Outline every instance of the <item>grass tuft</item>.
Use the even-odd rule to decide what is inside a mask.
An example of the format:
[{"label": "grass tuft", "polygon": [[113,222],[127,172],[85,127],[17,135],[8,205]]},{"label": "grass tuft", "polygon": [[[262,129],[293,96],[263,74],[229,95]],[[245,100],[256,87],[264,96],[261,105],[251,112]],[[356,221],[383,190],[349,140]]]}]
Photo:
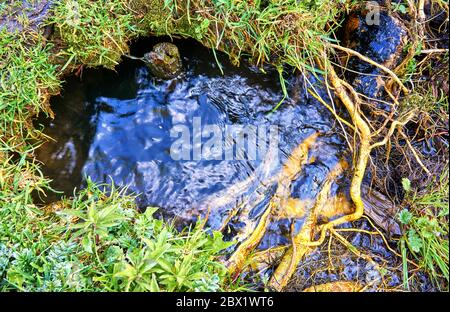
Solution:
[{"label": "grass tuft", "polygon": [[[414,258],[419,261],[420,267],[429,273],[435,285],[441,289],[448,291],[449,273],[449,243],[448,239],[449,231],[449,172],[447,167],[441,174],[439,182],[428,185],[426,189],[419,192],[413,191],[407,179],[404,179],[404,185],[410,209],[405,209],[400,212],[399,219],[404,226],[405,232],[401,243],[403,247],[402,252],[405,264],[406,251],[405,244]],[[409,281],[406,277],[406,288],[409,288]],[[408,271],[404,269],[404,274]]]}]

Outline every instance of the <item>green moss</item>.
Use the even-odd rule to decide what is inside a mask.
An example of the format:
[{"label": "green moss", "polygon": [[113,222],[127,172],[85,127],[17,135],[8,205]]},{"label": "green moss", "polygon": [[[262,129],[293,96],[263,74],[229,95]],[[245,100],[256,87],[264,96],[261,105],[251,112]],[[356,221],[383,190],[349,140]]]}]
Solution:
[{"label": "green moss", "polygon": [[133,38],[142,33],[133,23],[135,18],[126,5],[126,1],[114,0],[116,1],[98,1],[84,0],[80,1],[66,0],[59,3],[54,9],[54,15],[48,22],[54,24],[57,32],[58,39],[61,40],[61,49],[57,56],[62,58],[65,62],[64,69],[70,64],[83,64],[87,66],[103,66],[108,68],[112,68],[117,65],[122,55],[128,52],[128,42]]}]

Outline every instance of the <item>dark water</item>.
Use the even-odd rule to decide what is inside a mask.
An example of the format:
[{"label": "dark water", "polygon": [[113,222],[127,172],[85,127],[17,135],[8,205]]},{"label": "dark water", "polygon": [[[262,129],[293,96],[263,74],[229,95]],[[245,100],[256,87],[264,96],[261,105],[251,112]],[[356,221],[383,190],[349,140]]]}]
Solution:
[{"label": "dark water", "polygon": [[[111,178],[117,186],[129,186],[129,191],[139,194],[138,203],[140,207],[155,206],[160,207],[167,213],[189,218],[206,209],[203,204],[205,200],[258,172],[261,181],[278,172],[281,164],[295,147],[308,136],[317,131],[323,134],[319,141],[320,149],[312,151],[315,162],[305,168],[305,174],[302,178],[304,196],[314,197],[314,186],[318,187],[328,172],[337,163],[344,148],[339,135],[332,131],[332,115],[310,96],[305,95],[304,82],[297,78],[290,79],[291,98],[285,101],[276,113],[269,113],[282,97],[277,73],[269,68],[267,74],[259,73],[257,69],[244,66],[237,68],[228,63],[227,57],[218,55],[224,74],[222,75],[212,53],[191,41],[178,42],[183,59],[184,74],[175,80],[163,81],[154,78],[140,61],[126,60],[117,68],[117,72],[99,69],[84,71],[81,77],[68,78],[62,96],[53,99],[52,106],[56,116],[55,120],[40,119],[36,122],[45,126],[45,133],[57,141],[45,144],[38,152],[37,158],[44,163],[44,173],[54,180],[53,187],[71,196],[74,187],[82,187],[85,175],[97,182],[109,182]],[[175,126],[185,126],[193,132],[194,120],[199,117],[202,125],[218,125],[222,131],[228,125],[252,125],[268,130],[267,138],[256,143],[269,147],[270,142],[269,131],[272,124],[278,126],[279,138],[278,162],[274,157],[269,166],[264,163],[266,153],[258,153],[251,159],[245,155],[237,161],[238,151],[231,138],[223,131],[223,149],[233,147],[234,159],[224,160],[225,152],[214,155],[218,158],[193,160],[193,150],[204,145],[210,136],[203,134],[203,139],[191,137],[191,160],[174,160],[170,152],[171,146],[180,135],[171,136],[170,131]],[[131,53],[138,55],[151,49],[153,41],[149,39],[135,45]],[[225,211],[213,212],[221,221],[226,214],[229,207]]]},{"label": "dark water", "polygon": [[[213,54],[208,50],[192,41],[175,41],[183,58],[184,73],[176,79],[169,81],[156,80],[140,61],[126,59],[113,71],[101,69],[85,69],[80,76],[68,77],[62,95],[51,99],[56,118],[52,120],[41,117],[34,124],[44,126],[46,134],[54,139],[37,150],[37,158],[42,161],[44,174],[54,180],[52,186],[67,196],[72,196],[74,188],[83,188],[87,176],[96,182],[114,183],[120,186],[127,186],[129,191],[138,194],[138,205],[142,208],[157,205],[164,216],[177,216],[179,220],[192,221],[209,210],[209,225],[216,229],[227,223],[227,236],[245,237],[267,205],[276,188],[276,183],[264,183],[275,176],[296,146],[313,133],[319,132],[320,136],[310,151],[309,160],[298,177],[291,184],[291,197],[303,200],[315,199],[326,177],[341,159],[351,159],[343,136],[331,113],[306,92],[306,80],[294,75],[287,77],[289,97],[275,113],[269,113],[283,96],[277,72],[268,67],[265,74],[244,64],[240,67],[232,66],[225,55],[217,55],[224,72],[223,76]],[[189,160],[175,160],[170,153],[173,144],[179,137],[169,135],[174,127],[184,126],[192,131],[195,118],[200,118],[202,125],[217,125],[222,135],[224,149],[232,145],[234,158],[230,160],[223,159],[225,152],[205,155],[216,155],[218,159],[208,159],[202,154],[199,160],[192,159],[194,148],[205,147],[210,136],[203,134],[202,140],[192,134],[190,141]],[[238,150],[223,130],[230,125],[254,126],[266,130],[275,125],[278,131],[278,148],[258,151],[253,159],[247,150]],[[290,228],[292,220],[287,217],[279,217],[271,223],[259,247],[261,249],[290,244]],[[356,246],[367,247],[369,253],[391,256],[379,237],[364,243],[353,240]],[[144,39],[132,45],[131,54],[140,56],[149,51],[159,39]],[[349,171],[332,186],[332,196],[347,191]],[[320,82],[313,77],[309,77],[309,82],[325,100],[330,101]],[[356,279],[364,274],[372,274],[373,269],[357,263]],[[270,144],[270,135],[258,141],[257,148]],[[232,210],[242,205],[236,217],[226,220]],[[57,201],[61,195],[49,194],[45,202]],[[304,266],[300,266],[297,275],[300,279],[305,272]],[[334,279],[333,274],[322,277],[329,281]],[[352,264],[344,265],[342,276]],[[218,205],[217,200],[226,198]]]}]

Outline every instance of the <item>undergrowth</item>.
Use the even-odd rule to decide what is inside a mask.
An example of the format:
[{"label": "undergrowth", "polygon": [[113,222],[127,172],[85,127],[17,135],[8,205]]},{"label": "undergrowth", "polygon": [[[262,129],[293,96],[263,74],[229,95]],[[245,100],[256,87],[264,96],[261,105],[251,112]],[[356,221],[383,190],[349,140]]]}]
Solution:
[{"label": "undergrowth", "polygon": [[[43,291],[219,291],[233,289],[238,290],[237,286],[223,284],[227,273],[226,268],[215,259],[222,250],[230,246],[230,243],[224,242],[220,233],[207,233],[200,223],[179,233],[169,224],[152,216],[156,209],[149,208],[143,213],[139,213],[136,209],[133,198],[114,188],[107,197],[102,188],[88,181],[87,187],[72,199],[66,199],[52,206],[49,210],[36,208],[25,203],[29,202],[25,193],[22,198],[3,205],[0,214],[2,225],[0,229],[0,290]],[[20,169],[9,174],[20,174]]]},{"label": "undergrowth", "polygon": [[[449,273],[449,243],[448,239],[449,231],[448,220],[449,214],[449,173],[447,167],[436,182],[428,185],[426,189],[420,192],[413,190],[409,180],[405,178],[403,181],[403,185],[407,194],[407,201],[409,204],[409,209],[405,209],[400,212],[399,218],[405,229],[401,242],[404,265],[406,265],[406,248],[419,263],[420,267],[430,273],[434,284],[441,289],[448,291]],[[408,269],[404,269],[405,276],[404,281],[405,287],[409,290],[410,278],[408,275]],[[414,276],[412,276],[412,282],[414,283]]]}]

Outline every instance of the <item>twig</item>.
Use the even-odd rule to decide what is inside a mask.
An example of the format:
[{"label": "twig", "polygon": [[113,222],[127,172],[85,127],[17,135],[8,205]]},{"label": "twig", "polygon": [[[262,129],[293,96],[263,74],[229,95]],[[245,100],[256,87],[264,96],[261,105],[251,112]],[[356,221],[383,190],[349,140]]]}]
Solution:
[{"label": "twig", "polygon": [[370,148],[373,149],[381,146],[386,145],[386,144],[393,134],[393,133],[397,127],[403,126],[409,122],[412,118],[414,113],[414,111],[411,111],[405,119],[406,120],[400,121],[396,120],[392,122],[391,126],[388,132],[388,133],[383,140],[376,143],[372,144]]},{"label": "twig", "polygon": [[441,53],[448,53],[449,51],[449,49],[425,49],[427,50],[422,50],[421,53],[424,54]]},{"label": "twig", "polygon": [[424,9],[425,4],[425,0],[419,0],[418,5],[418,15],[419,19],[421,22],[425,20],[426,19],[426,15]]},{"label": "twig", "polygon": [[383,65],[380,64],[365,56],[354,50],[330,43],[329,45],[333,48],[338,49],[345,52],[353,55],[372,65],[377,67],[384,71],[392,77],[398,84],[402,89],[405,94],[409,94],[409,91],[404,85],[395,73],[391,70]]},{"label": "twig", "polygon": [[416,160],[424,171],[429,175],[431,175],[431,172],[427,169],[418,155],[415,149],[408,138],[402,130],[400,130],[400,133],[406,141],[407,144],[414,156]]}]

